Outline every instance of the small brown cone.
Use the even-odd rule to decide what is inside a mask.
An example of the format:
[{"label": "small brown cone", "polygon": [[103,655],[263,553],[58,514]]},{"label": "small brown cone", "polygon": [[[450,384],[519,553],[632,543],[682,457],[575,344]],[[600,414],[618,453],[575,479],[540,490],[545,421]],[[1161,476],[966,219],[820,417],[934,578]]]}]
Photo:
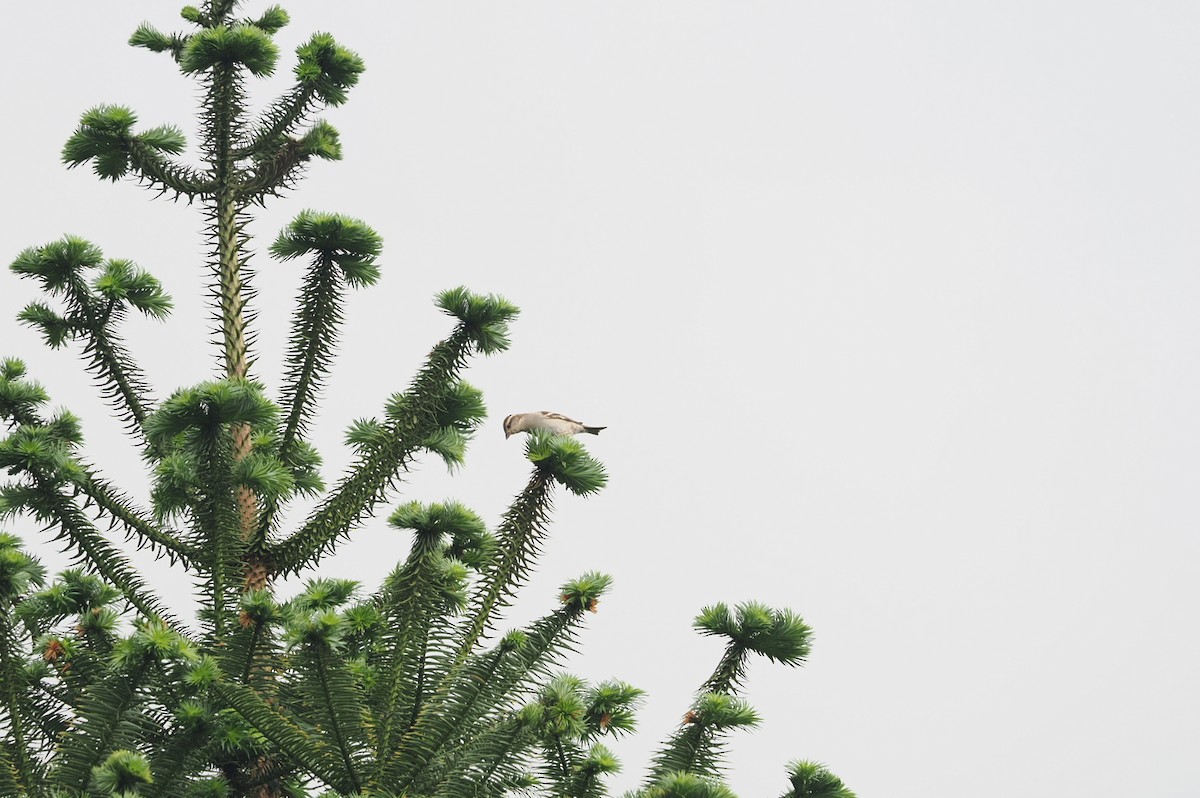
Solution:
[{"label": "small brown cone", "polygon": [[65,653],[65,648],[60,640],[53,639],[49,641],[43,654],[44,661],[49,662],[57,662]]}]

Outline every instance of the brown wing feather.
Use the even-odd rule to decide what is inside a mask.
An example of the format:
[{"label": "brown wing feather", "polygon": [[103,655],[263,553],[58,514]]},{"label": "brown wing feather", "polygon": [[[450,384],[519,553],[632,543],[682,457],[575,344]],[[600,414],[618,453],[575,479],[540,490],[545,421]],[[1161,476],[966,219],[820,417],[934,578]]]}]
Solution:
[{"label": "brown wing feather", "polygon": [[565,421],[570,423],[579,424],[582,426],[582,422],[577,421],[566,416],[558,413],[544,411],[540,411],[542,415],[547,418]]}]

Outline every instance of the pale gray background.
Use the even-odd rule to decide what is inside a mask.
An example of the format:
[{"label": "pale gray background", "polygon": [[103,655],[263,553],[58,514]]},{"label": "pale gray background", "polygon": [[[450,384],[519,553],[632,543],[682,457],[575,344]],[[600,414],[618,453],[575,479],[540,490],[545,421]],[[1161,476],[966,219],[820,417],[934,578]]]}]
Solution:
[{"label": "pale gray background", "polygon": [[[386,239],[383,283],[351,299],[341,359],[317,431],[332,479],[347,461],[337,442],[348,419],[374,413],[450,325],[430,304],[435,291],[459,284],[502,293],[524,308],[509,352],[470,369],[493,412],[459,477],[427,462],[404,495],[428,501],[457,496],[494,521],[527,475],[519,441],[504,441],[498,420],[509,412],[551,408],[610,428],[588,446],[611,469],[611,487],[594,499],[560,498],[554,536],[512,626],[551,608],[560,582],[594,568],[617,577],[572,667],[590,679],[619,675],[649,691],[640,735],[616,747],[627,766],[616,787],[634,787],[651,750],[675,726],[720,649],[688,628],[704,603],[755,598],[799,611],[817,631],[812,661],[798,671],[755,662],[747,696],[765,717],[760,731],[735,737],[731,785],[744,796],[781,794],[787,759],[821,759],[863,796],[1193,796],[1200,794],[1196,504],[1200,441],[1197,349],[1200,5],[1188,2],[715,2],[325,3],[291,0],[293,23],[278,38],[286,54],[313,30],[329,30],[365,57],[369,69],[347,106],[326,115],[343,133],[345,161],[314,166],[299,190],[261,215],[253,230],[265,243],[301,208],[341,211],[368,220]],[[175,30],[176,2],[71,2],[6,7],[3,259],[72,231],[155,271],[179,302],[172,322],[129,326],[161,392],[210,377],[197,211],[57,166],[59,150],[85,108],[102,101],[132,105],[145,125],[190,123],[196,92],[167,59],[122,44],[142,19]],[[92,456],[130,483],[140,467],[68,353],[44,353],[30,332],[5,322],[2,353],[26,357],[57,400],[85,414]],[[261,257],[259,376],[274,385],[298,268]],[[408,544],[377,521],[323,571],[376,583]],[[33,285],[0,276],[0,318],[34,298]],[[290,78],[290,54],[259,98]],[[165,585],[185,608],[185,585]]]}]

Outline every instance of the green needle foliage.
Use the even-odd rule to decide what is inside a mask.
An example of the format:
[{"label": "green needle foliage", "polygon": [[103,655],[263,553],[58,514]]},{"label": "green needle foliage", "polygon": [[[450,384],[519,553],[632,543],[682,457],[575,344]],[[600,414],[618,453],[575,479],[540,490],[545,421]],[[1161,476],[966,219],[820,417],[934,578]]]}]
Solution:
[{"label": "green needle foliage", "polygon": [[[364,221],[306,210],[268,248],[277,260],[306,262],[278,386],[264,386],[250,372],[255,337],[250,238],[245,232],[250,210],[295,185],[309,161],[342,157],[338,133],[314,114],[345,102],[363,70],[362,59],[322,32],[296,51],[293,87],[255,116],[249,112],[248,80],[273,73],[281,56],[272,36],[290,20],[278,5],[243,19],[234,0],[210,0],[182,10],[190,29],[169,34],[143,23],[129,43],[169,57],[200,86],[198,167],[179,160],[187,144],[176,126],[140,129],[134,112],[105,104],[87,111],[62,151],[67,166],[89,165],[104,180],[128,178],[201,207],[207,240],[213,339],[223,367],[209,381],[176,389],[159,402],[119,330],[130,310],[164,321],[173,305],[159,280],[127,260],[106,258],[96,244],[71,236],[18,253],[11,271],[38,284],[45,296],[18,314],[55,350],[73,344],[145,461],[152,506],[140,508],[85,458],[82,422],[68,411],[49,412],[50,398],[17,358],[0,361],[0,521],[36,524],[78,561],[53,579],[12,533],[0,532],[0,795],[40,797],[268,798],[283,796],[498,796],[512,793],[599,798],[620,763],[604,742],[633,732],[642,691],[617,679],[591,684],[560,670],[612,579],[592,572],[564,583],[552,610],[525,628],[499,634],[504,611],[529,579],[549,530],[556,492],[588,497],[606,486],[607,472],[575,439],[535,433],[527,439],[528,474],[494,528],[459,502],[399,504],[388,523],[413,541],[409,553],[373,592],[350,580],[317,576],[314,567],[390,502],[419,459],[431,453],[456,469],[486,412],[481,393],[460,377],[472,357],[503,353],[518,309],[503,298],[452,287],[435,300],[452,323],[410,383],[382,402],[377,417],[352,421],[345,436],[355,460],[331,488],[320,477],[321,457],[307,438],[334,360],[348,289],[369,289],[380,278],[381,239]],[[809,628],[792,612],[749,603],[707,607],[695,622],[701,632],[727,641],[717,666],[654,760],[638,798],[725,796],[723,758],[730,733],[759,719],[738,694],[753,654],[794,667],[809,654]],[[112,533],[167,560],[195,586],[200,610],[190,621],[173,618]],[[797,761],[790,766],[791,796],[853,798],[842,782],[818,764]],[[286,601],[274,591],[276,576],[306,574],[304,591]],[[299,495],[316,501],[308,518],[289,523],[283,511]]]}]

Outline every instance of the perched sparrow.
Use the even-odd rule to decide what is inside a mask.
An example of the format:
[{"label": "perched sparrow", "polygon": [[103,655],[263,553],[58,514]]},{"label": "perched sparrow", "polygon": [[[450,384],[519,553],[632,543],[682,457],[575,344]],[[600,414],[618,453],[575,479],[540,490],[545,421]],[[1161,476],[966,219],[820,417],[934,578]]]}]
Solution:
[{"label": "perched sparrow", "polygon": [[520,413],[507,416],[503,422],[506,438],[518,432],[536,430],[547,430],[556,435],[574,435],[582,432],[595,435],[607,427],[588,426],[560,414],[543,411],[536,412]]}]

